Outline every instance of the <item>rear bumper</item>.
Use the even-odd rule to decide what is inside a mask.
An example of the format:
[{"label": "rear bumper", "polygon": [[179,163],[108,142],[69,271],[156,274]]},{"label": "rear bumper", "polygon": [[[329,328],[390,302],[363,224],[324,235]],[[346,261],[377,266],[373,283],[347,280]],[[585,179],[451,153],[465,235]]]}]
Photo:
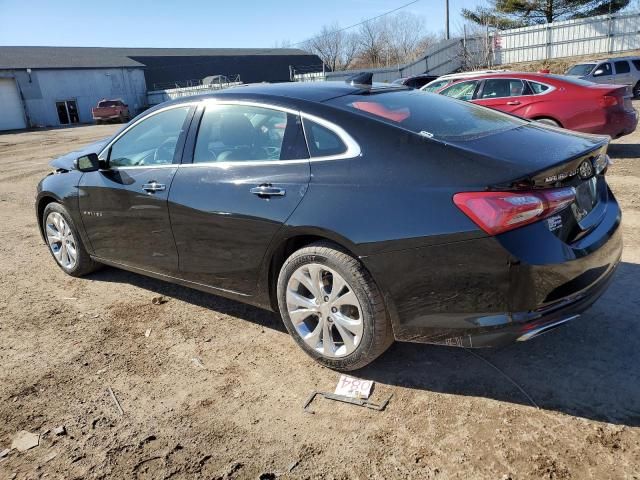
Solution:
[{"label": "rear bumper", "polygon": [[628,111],[612,112],[607,115],[607,122],[603,127],[603,131],[597,133],[607,134],[614,138],[633,133],[637,127],[638,121],[637,113],[635,111]]},{"label": "rear bumper", "polygon": [[362,259],[384,292],[397,340],[468,347],[491,347],[532,338],[552,327],[575,319],[604,293],[620,261],[622,250],[622,236],[620,228],[620,210],[614,198],[610,196],[604,218],[589,236],[569,246],[556,238],[543,221],[498,236],[371,256]]}]

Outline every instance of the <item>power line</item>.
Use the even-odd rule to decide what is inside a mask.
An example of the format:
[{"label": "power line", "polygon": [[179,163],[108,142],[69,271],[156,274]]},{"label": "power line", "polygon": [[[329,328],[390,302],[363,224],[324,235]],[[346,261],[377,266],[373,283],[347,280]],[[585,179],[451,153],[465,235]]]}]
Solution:
[{"label": "power line", "polygon": [[369,22],[383,17],[417,3],[422,0],[414,0],[410,2],[391,10],[373,17],[367,19],[355,24],[342,28],[335,30],[323,35],[318,35],[296,43],[291,44],[291,46],[300,45],[308,42],[315,39],[331,34],[339,33],[361,25],[365,24]]}]

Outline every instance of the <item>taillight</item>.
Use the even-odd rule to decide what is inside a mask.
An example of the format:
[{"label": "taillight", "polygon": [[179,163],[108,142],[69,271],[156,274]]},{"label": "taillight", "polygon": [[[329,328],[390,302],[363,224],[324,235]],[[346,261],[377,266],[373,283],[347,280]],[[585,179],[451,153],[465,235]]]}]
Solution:
[{"label": "taillight", "polygon": [[488,234],[494,235],[532,223],[547,217],[561,210],[573,202],[575,198],[575,190],[573,187],[521,192],[467,192],[454,194],[453,202],[472,220]]},{"label": "taillight", "polygon": [[600,105],[603,107],[611,107],[615,106],[619,104],[619,97],[615,96],[608,95],[604,95],[604,96],[600,98]]}]

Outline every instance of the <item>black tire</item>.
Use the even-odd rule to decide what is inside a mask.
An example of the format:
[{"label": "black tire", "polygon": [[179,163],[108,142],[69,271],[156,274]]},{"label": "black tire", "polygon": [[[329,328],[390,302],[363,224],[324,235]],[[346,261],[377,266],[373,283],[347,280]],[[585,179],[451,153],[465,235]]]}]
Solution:
[{"label": "black tire", "polygon": [[[312,358],[323,365],[339,371],[351,371],[364,367],[383,353],[394,341],[392,327],[384,303],[382,294],[369,273],[358,260],[333,243],[324,241],[312,244],[293,253],[284,263],[280,271],[277,283],[278,306],[286,328],[299,346]],[[362,310],[363,328],[362,338],[352,353],[342,357],[328,357],[307,345],[295,328],[289,316],[286,297],[287,286],[290,278],[297,269],[306,264],[312,263],[324,265],[334,270],[342,276],[358,299]]]},{"label": "black tire", "polygon": [[86,275],[99,269],[102,265],[92,260],[84,246],[78,231],[71,217],[63,205],[55,202],[51,202],[45,208],[41,220],[42,227],[46,238],[47,227],[46,223],[47,219],[52,212],[57,212],[63,217],[72,233],[76,248],[77,256],[75,264],[68,268],[62,265],[56,258],[48,242],[47,247],[56,264],[67,274],[76,277],[80,277]]},{"label": "black tire", "polygon": [[637,99],[640,98],[640,81],[638,81],[635,85],[632,90],[633,98]]}]

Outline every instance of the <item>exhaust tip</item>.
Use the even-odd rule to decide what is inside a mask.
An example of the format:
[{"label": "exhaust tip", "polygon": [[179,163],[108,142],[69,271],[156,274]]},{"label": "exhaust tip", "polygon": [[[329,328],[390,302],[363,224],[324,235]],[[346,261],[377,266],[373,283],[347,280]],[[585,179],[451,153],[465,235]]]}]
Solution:
[{"label": "exhaust tip", "polygon": [[548,324],[546,324],[530,331],[529,331],[517,338],[517,341],[527,341],[539,336],[552,330],[568,322],[576,319],[580,317],[580,315],[576,314]]}]

